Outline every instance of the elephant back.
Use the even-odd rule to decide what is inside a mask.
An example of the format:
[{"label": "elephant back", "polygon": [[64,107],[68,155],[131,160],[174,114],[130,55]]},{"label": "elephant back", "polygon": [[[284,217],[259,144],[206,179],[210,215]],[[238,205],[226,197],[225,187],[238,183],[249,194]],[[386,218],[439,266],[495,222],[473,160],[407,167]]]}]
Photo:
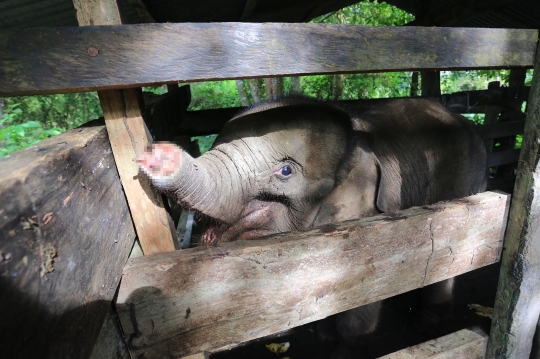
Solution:
[{"label": "elephant back", "polygon": [[420,99],[393,100],[353,118],[353,127],[366,142],[377,158],[380,166],[380,178],[377,201],[377,205],[381,211],[387,212],[471,195],[485,190],[486,164],[486,153],[483,142],[476,132],[473,125],[465,117],[449,112],[440,104]]}]

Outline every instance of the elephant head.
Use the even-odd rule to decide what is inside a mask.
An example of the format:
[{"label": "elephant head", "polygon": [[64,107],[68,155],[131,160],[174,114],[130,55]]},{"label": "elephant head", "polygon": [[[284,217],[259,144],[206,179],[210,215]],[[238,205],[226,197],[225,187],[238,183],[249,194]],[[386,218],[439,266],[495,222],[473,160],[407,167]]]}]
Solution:
[{"label": "elephant head", "polygon": [[231,119],[225,126],[210,151],[195,159],[174,145],[166,143],[154,143],[137,161],[154,186],[183,205],[216,220],[200,239],[203,244],[258,237],[269,234],[294,230],[303,230],[317,225],[345,220],[466,195],[480,190],[485,171],[485,153],[481,142],[465,119],[449,113],[441,106],[422,100],[398,101],[354,117],[339,107],[308,99],[290,98],[257,106]]}]

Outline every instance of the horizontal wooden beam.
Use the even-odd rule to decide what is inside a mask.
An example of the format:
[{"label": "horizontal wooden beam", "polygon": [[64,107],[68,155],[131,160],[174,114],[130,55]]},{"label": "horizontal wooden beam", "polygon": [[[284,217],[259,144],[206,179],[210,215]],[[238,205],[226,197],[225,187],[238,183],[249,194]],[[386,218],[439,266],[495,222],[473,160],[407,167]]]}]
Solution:
[{"label": "horizontal wooden beam", "polygon": [[480,136],[485,140],[513,136],[524,133],[525,120],[515,120],[517,121],[498,122],[486,125],[479,125],[475,127]]},{"label": "horizontal wooden beam", "polygon": [[367,27],[319,24],[239,23],[186,23],[182,24],[150,24],[27,29],[0,31],[0,96],[6,96],[113,89],[165,83],[310,74],[426,70],[435,69],[442,70],[483,68],[490,69],[515,67],[524,68],[532,67],[538,31],[510,29],[393,27]]},{"label": "horizontal wooden beam", "polygon": [[[167,93],[160,96],[147,94],[152,111],[147,112],[153,113],[155,117],[172,119],[166,130],[167,135],[171,137],[188,134],[194,136],[214,134],[219,133],[226,122],[245,109],[244,107],[229,108],[195,111],[185,111],[187,105],[182,93]],[[511,101],[526,101],[529,95],[529,87],[517,88],[503,88],[460,92],[438,96],[421,97],[428,100],[441,103],[449,110],[456,113],[484,113],[487,105],[503,105]],[[510,135],[523,133],[523,122],[516,123],[510,122],[476,127],[484,139],[502,137],[498,134]],[[331,101],[353,112],[359,113],[393,99],[385,98],[381,99],[368,99],[335,101]],[[169,139],[162,136],[157,136],[161,140]],[[157,134],[154,127],[153,134]]]},{"label": "horizontal wooden beam", "polygon": [[259,240],[230,242],[214,247],[202,247],[130,259],[125,268],[117,302],[117,307],[124,333],[130,337],[129,344],[132,357],[142,354],[152,359],[178,357],[206,350],[211,351],[281,331],[326,317],[333,314],[443,280],[498,261],[500,255],[510,195],[501,193],[487,192],[459,200],[330,225],[306,232],[275,235]]},{"label": "horizontal wooden beam", "polygon": [[445,336],[428,341],[379,358],[380,359],[426,359],[430,358],[435,359],[484,359],[488,340],[488,336],[479,328],[473,328],[471,329],[463,329]]},{"label": "horizontal wooden beam", "polygon": [[520,154],[521,149],[511,149],[490,153],[488,156],[487,167],[494,167],[518,162]]}]

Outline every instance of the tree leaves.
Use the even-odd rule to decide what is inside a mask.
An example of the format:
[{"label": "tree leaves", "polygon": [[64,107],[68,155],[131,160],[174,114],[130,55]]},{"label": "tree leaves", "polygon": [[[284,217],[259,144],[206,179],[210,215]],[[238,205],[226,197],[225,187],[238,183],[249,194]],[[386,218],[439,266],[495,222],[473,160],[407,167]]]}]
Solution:
[{"label": "tree leaves", "polygon": [[17,123],[24,112],[22,110],[19,103],[9,104],[5,109],[5,113],[0,121],[0,158],[4,157],[9,154],[35,144],[44,139],[60,133],[65,129],[57,128],[44,129],[44,125],[40,121],[31,120],[21,123]]}]

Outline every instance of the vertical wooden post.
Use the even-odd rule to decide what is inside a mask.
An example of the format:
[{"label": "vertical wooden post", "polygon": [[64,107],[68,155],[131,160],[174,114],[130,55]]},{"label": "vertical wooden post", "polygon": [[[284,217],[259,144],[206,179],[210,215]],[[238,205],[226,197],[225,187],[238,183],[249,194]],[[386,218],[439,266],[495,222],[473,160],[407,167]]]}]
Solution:
[{"label": "vertical wooden post", "polygon": [[[98,92],[115,160],[130,208],[132,218],[143,250],[146,255],[154,253],[175,250],[174,243],[176,232],[172,230],[173,226],[163,205],[162,196],[153,192],[148,182],[139,176],[139,169],[134,159],[145,147],[151,139],[142,118],[136,88],[125,90],[112,90]],[[97,0],[93,1],[79,0],[73,0],[80,26],[97,25],[113,25],[122,24],[116,0]],[[99,56],[99,48],[92,47],[89,43],[88,56]]]},{"label": "vertical wooden post", "polygon": [[419,72],[417,71],[413,71],[415,72],[412,72],[411,80],[410,93],[410,97],[416,97],[418,96],[419,82]]},{"label": "vertical wooden post", "polygon": [[535,61],[535,70],[531,87],[524,135],[515,186],[505,240],[505,250],[502,257],[502,264],[488,349],[486,357],[492,359],[498,358],[528,359],[536,326],[540,312],[540,61],[538,51]]},{"label": "vertical wooden post", "polygon": [[421,96],[441,96],[440,81],[440,71],[421,71]]},{"label": "vertical wooden post", "polygon": [[[493,105],[489,105],[491,106],[487,106],[484,121],[484,125],[492,124],[497,122],[499,115],[501,111],[501,106]],[[493,151],[494,143],[494,139],[489,139],[484,142],[486,147],[486,154],[489,156]],[[493,81],[488,84],[488,90],[496,90],[500,88],[500,81]]]},{"label": "vertical wooden post", "polygon": [[[421,84],[420,82],[421,90],[421,96],[441,96],[440,81],[440,71],[420,71]],[[415,24],[418,26],[434,26],[433,12],[431,10],[431,0],[418,0],[415,5],[416,9],[416,17]]]}]

